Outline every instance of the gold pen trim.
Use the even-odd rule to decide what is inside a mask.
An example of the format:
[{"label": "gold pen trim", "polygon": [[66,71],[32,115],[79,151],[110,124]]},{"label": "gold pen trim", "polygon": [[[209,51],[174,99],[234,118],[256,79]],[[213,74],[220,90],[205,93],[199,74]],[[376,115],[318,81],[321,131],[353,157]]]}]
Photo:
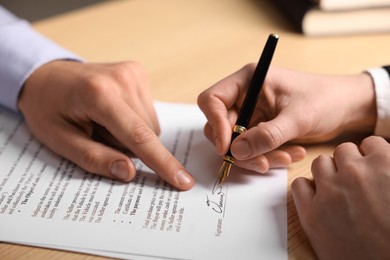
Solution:
[{"label": "gold pen trim", "polygon": [[[222,183],[229,175],[231,168],[231,167],[234,162],[234,157],[227,155],[226,154],[223,158],[223,162],[221,167],[219,171],[219,183]],[[242,126],[238,125],[234,125],[233,130],[233,132],[240,134],[246,131],[246,128]]]},{"label": "gold pen trim", "polygon": [[239,133],[240,134],[246,131],[246,128],[242,126],[238,125],[234,125],[233,130],[233,132]]}]

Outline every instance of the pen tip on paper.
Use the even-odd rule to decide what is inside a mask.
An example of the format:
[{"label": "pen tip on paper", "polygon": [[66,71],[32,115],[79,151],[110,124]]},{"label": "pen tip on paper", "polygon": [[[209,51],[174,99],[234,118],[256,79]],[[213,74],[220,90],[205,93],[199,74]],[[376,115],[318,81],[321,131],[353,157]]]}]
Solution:
[{"label": "pen tip on paper", "polygon": [[224,158],[223,164],[222,165],[219,171],[219,183],[221,184],[228,176],[230,172],[231,167],[234,160],[234,159],[230,157],[228,158]]}]

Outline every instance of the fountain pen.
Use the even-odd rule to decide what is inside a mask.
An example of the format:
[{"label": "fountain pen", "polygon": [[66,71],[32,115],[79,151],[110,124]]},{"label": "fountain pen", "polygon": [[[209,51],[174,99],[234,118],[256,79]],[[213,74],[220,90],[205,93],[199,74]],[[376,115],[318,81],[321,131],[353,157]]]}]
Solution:
[{"label": "fountain pen", "polygon": [[[263,50],[258,63],[256,67],[252,78],[245,97],[244,101],[237,118],[235,125],[234,124],[230,145],[235,138],[247,129],[249,123],[258,99],[260,93],[274,53],[279,37],[277,34],[270,34],[266,43]],[[228,176],[230,172],[231,167],[235,159],[232,154],[231,155],[230,146],[228,151],[223,158],[223,162],[219,172],[219,183],[222,183]]]}]

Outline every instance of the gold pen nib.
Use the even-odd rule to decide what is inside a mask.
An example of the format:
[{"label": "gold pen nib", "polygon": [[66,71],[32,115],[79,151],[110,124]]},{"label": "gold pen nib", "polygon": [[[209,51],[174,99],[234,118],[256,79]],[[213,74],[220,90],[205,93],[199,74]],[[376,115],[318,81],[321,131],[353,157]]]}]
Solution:
[{"label": "gold pen nib", "polygon": [[228,176],[230,172],[231,167],[234,161],[234,158],[230,156],[224,156],[223,160],[224,160],[222,165],[219,171],[219,183],[221,184]]}]

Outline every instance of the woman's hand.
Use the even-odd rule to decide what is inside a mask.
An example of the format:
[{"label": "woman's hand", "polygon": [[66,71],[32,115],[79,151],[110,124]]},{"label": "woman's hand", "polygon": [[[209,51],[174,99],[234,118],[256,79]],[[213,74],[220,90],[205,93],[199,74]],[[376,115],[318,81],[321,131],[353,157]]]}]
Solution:
[{"label": "woman's hand", "polygon": [[323,155],[314,160],[312,165],[313,181],[300,177],[293,181],[291,190],[294,199],[301,224],[307,235],[319,259],[390,259],[390,251],[388,247],[390,243],[390,144],[381,137],[372,136],[363,140],[359,147],[352,143],[343,143],[336,148],[333,157]]}]

